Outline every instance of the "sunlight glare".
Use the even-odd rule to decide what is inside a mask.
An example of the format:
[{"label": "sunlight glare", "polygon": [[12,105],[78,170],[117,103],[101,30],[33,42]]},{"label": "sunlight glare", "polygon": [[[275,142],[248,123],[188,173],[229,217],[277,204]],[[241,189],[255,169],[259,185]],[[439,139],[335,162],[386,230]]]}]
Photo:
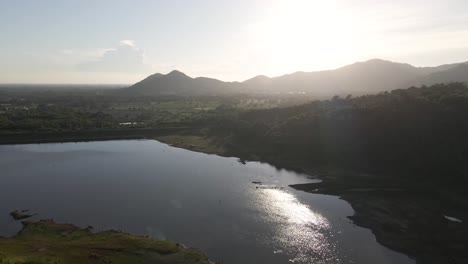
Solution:
[{"label": "sunlight glare", "polygon": [[302,203],[292,194],[284,190],[278,189],[263,189],[264,199],[264,209],[267,213],[269,220],[277,223],[278,228],[277,233],[274,237],[274,246],[280,250],[296,257],[289,260],[296,263],[316,263],[323,264],[337,261],[336,247],[329,239],[330,224],[327,218],[312,210],[306,205]]},{"label": "sunlight glare", "polygon": [[345,6],[334,0],[328,1],[292,0],[290,1],[277,1],[270,7],[265,19],[256,24],[253,29],[259,53],[261,52],[276,73],[293,72],[299,69],[308,71],[320,68],[334,67],[354,58],[356,49],[363,48],[365,43],[361,42],[357,28],[358,18],[349,16]]}]

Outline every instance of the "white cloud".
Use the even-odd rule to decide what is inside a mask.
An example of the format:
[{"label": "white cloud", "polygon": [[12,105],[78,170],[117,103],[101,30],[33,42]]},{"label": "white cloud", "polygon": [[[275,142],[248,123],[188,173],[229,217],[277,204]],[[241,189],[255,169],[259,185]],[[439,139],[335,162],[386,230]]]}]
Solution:
[{"label": "white cloud", "polygon": [[121,46],[126,46],[135,47],[135,41],[133,40],[121,40],[120,43]]},{"label": "white cloud", "polygon": [[147,71],[149,69],[149,65],[146,64],[144,60],[144,52],[136,46],[134,41],[130,40],[121,40],[119,46],[115,48],[104,49],[101,55],[94,60],[85,62],[85,63],[78,64],[78,69],[84,71],[102,72],[135,73]]}]

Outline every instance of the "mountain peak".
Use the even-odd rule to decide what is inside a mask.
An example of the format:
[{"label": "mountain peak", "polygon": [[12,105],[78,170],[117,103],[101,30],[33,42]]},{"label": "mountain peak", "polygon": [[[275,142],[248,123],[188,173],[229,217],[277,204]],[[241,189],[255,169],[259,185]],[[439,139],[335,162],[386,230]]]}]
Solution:
[{"label": "mountain peak", "polygon": [[166,75],[167,77],[182,78],[188,78],[190,77],[186,75],[186,74],[182,72],[177,70],[174,70],[172,71]]},{"label": "mountain peak", "polygon": [[377,58],[376,58],[365,61],[359,62],[358,62],[345,66],[339,69],[344,70],[351,70],[349,69],[358,70],[362,70],[367,71],[372,69],[375,70],[379,69],[384,72],[390,70],[398,69],[404,71],[415,71],[418,69],[417,68],[409,64],[390,61]]},{"label": "mountain peak", "polygon": [[131,93],[144,95],[212,95],[242,93],[246,92],[255,93],[259,92],[282,93],[308,93],[311,97],[322,98],[333,95],[348,94],[358,95],[405,88],[421,84],[430,85],[436,83],[455,81],[462,82],[468,81],[468,65],[459,63],[433,67],[415,67],[408,64],[379,59],[373,59],[352,64],[333,70],[310,72],[299,72],[271,78],[260,75],[245,81],[228,83],[214,79],[203,77],[193,78],[179,71],[174,70],[164,75],[154,74],[132,86]]},{"label": "mountain peak", "polygon": [[254,85],[263,84],[268,82],[272,79],[264,75],[259,75],[245,81],[243,82],[246,84],[250,84]]},{"label": "mountain peak", "polygon": [[394,62],[386,60],[385,60],[378,58],[375,58],[368,60],[363,63],[394,63]]},{"label": "mountain peak", "polygon": [[357,65],[355,64],[362,65],[372,65],[376,66],[389,65],[405,65],[413,67],[409,64],[405,63],[401,63],[387,60],[376,58],[368,60],[367,61],[359,62],[350,65]]}]

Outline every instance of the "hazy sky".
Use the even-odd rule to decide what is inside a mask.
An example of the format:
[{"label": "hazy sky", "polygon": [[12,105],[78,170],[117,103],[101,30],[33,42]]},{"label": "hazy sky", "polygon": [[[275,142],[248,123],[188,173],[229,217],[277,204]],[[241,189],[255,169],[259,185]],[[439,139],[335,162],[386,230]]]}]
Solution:
[{"label": "hazy sky", "polygon": [[154,72],[165,73],[173,69],[181,70],[192,76],[206,76],[227,80],[243,80],[259,74],[274,76],[297,71],[312,71],[334,68],[357,61],[379,58],[425,66],[464,61],[468,61],[468,0],[395,0],[391,1],[363,0],[242,0],[231,1],[217,0],[178,1],[136,0],[0,0],[0,83],[132,83]]}]

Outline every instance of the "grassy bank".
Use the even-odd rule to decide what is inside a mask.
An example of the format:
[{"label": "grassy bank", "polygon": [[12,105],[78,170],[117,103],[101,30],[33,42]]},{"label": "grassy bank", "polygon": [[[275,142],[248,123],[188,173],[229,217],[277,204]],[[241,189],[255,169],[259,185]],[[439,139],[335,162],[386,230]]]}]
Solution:
[{"label": "grassy bank", "polygon": [[255,153],[259,153],[259,149],[254,150],[238,148],[232,144],[226,144],[226,139],[220,137],[207,134],[200,130],[194,129],[188,129],[183,131],[177,131],[177,133],[169,135],[160,135],[153,138],[157,140],[175,147],[183,148],[188,150],[227,157],[236,157],[243,161],[252,161],[267,162],[276,167],[282,169],[288,169],[300,172],[306,172],[312,174],[316,174],[316,169],[313,169],[301,160],[293,159],[284,156],[274,152],[257,154]]},{"label": "grassy bank", "polygon": [[211,263],[205,255],[198,251],[169,241],[158,241],[148,238],[115,231],[109,231],[94,233],[87,229],[82,229],[70,224],[58,224],[51,220],[44,220],[36,222],[23,222],[23,228],[14,238],[0,238],[0,263],[17,264],[33,264],[65,263],[70,264],[99,263],[128,264],[138,263],[207,264]]},{"label": "grassy bank", "polygon": [[208,137],[202,134],[187,133],[189,134],[181,133],[177,134],[169,135],[160,135],[153,138],[159,141],[168,144],[172,146],[186,149],[194,151],[223,156],[226,155],[226,151],[221,143],[218,142],[213,138]]}]

